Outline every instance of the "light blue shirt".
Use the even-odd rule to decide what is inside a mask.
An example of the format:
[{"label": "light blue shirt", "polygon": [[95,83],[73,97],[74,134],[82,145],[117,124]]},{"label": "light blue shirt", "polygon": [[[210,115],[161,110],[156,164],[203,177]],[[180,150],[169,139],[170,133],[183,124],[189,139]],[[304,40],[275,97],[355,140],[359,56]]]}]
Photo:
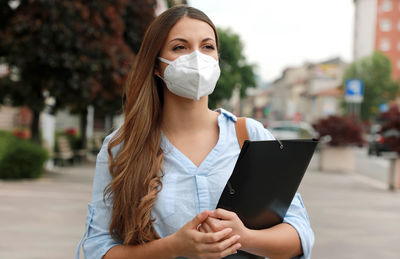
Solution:
[{"label": "light blue shirt", "polygon": [[[162,136],[161,148],[164,152],[164,161],[162,183],[162,187],[151,213],[155,220],[154,227],[161,238],[174,233],[201,211],[215,209],[220,196],[233,170],[240,151],[235,129],[235,122],[237,118],[232,114],[222,109],[219,109],[218,123],[219,127],[219,138],[217,144],[198,167],[189,159],[171,144],[166,137]],[[87,259],[101,259],[107,251],[114,246],[120,244],[112,238],[109,232],[110,214],[112,206],[103,202],[103,192],[106,185],[112,180],[108,168],[108,161],[107,146],[114,133],[111,133],[105,140],[97,157],[96,168],[93,186],[92,200],[89,204],[86,221],[86,230],[76,252],[76,259],[79,259],[79,252],[81,243]],[[304,254],[301,258],[310,258],[314,239],[308,216],[300,195],[297,192],[282,222],[290,224],[296,229],[300,237]],[[250,140],[270,140],[274,138],[269,131],[264,128],[262,124],[252,119],[247,118],[246,123]],[[118,152],[118,146],[112,152]]]}]

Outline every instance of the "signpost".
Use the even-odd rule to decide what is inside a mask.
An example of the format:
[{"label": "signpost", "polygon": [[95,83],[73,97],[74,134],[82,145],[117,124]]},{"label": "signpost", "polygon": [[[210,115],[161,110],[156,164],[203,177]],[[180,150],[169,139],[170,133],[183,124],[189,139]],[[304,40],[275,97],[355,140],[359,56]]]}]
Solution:
[{"label": "signpost", "polygon": [[362,80],[358,79],[347,79],[345,85],[346,87],[345,100],[350,103],[361,103],[363,100],[364,85]]},{"label": "signpost", "polygon": [[363,101],[364,85],[363,81],[359,79],[347,79],[345,83],[346,90],[345,95],[345,100],[348,104],[348,109],[350,114],[356,114],[358,118],[360,111],[360,103]]}]

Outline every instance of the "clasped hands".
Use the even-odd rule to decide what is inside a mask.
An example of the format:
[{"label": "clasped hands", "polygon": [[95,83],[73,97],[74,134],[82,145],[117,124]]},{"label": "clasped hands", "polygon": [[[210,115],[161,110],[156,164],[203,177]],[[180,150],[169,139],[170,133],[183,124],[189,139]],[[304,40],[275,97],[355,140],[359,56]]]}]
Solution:
[{"label": "clasped hands", "polygon": [[204,211],[200,213],[194,218],[182,227],[179,231],[174,234],[179,256],[184,256],[190,258],[197,258],[201,259],[206,258],[221,258],[235,253],[242,247],[246,239],[246,235],[249,229],[246,228],[236,213],[222,209],[218,209],[211,211]]}]

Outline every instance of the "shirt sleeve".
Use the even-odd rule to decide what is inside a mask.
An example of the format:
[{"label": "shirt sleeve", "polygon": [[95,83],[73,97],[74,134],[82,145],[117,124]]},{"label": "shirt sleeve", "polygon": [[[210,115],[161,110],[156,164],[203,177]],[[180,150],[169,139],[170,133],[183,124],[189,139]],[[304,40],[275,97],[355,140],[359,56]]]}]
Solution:
[{"label": "shirt sleeve", "polygon": [[295,228],[300,238],[302,246],[303,252],[303,256],[296,258],[307,259],[311,258],[311,253],[314,242],[314,234],[311,228],[309,218],[306,210],[302,201],[301,195],[298,193],[296,193],[288,210],[282,222],[289,224]]},{"label": "shirt sleeve", "polygon": [[77,248],[75,259],[79,259],[80,247],[82,243],[82,247],[84,254],[84,258],[89,259],[101,259],[106,253],[110,249],[114,246],[121,244],[112,238],[109,231],[110,220],[111,218],[112,206],[109,200],[104,200],[103,198],[104,188],[111,182],[111,176],[108,167],[108,154],[107,150],[108,144],[114,133],[110,134],[112,135],[107,136],[97,157],[95,173],[93,184],[92,199],[88,205],[88,209],[86,219],[85,232]]},{"label": "shirt sleeve", "polygon": [[250,140],[273,140],[275,139],[273,135],[271,134],[269,130],[265,129],[263,125],[259,122],[255,120],[250,118],[246,118],[246,125]]},{"label": "shirt sleeve", "polygon": [[[295,228],[300,238],[303,251],[303,255],[297,258],[306,259],[311,258],[311,253],[314,242],[314,234],[311,227],[308,215],[300,194],[296,193],[293,199],[283,220],[283,222],[289,224]],[[246,121],[247,128],[250,140],[271,140],[275,139],[273,135],[266,129],[265,129],[261,123],[251,118],[247,118]]]}]

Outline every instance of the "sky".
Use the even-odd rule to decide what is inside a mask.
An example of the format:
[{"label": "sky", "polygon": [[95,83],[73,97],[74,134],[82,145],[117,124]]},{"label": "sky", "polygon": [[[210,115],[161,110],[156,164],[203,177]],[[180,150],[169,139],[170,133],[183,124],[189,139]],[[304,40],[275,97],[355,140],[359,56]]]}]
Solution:
[{"label": "sky", "polygon": [[239,34],[244,46],[244,54],[248,62],[257,65],[256,73],[260,76],[262,81],[269,82],[278,78],[286,67],[300,66],[305,62],[320,62],[337,56],[350,63],[353,57],[353,40],[354,8],[353,0],[188,0],[189,5],[201,10],[208,15],[218,28],[230,28],[234,33]]}]

